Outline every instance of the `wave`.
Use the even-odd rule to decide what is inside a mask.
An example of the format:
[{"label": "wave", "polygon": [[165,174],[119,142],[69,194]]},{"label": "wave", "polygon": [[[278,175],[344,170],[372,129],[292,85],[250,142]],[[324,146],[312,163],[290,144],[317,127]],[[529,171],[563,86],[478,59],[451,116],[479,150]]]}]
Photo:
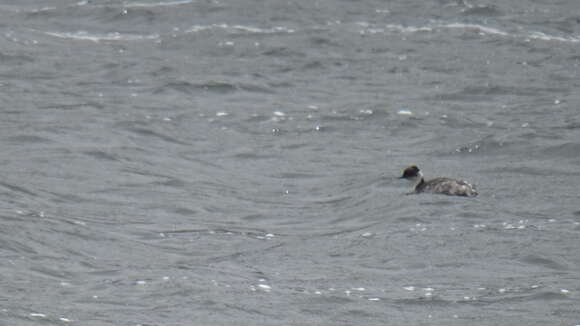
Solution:
[{"label": "wave", "polygon": [[135,8],[152,7],[173,6],[177,6],[186,4],[190,4],[194,2],[193,0],[173,0],[169,1],[163,1],[145,2],[125,3],[122,7],[129,8]]},{"label": "wave", "polygon": [[92,33],[85,31],[78,31],[76,32],[43,32],[44,34],[55,37],[68,39],[81,40],[86,40],[95,42],[106,41],[127,41],[150,40],[154,40],[159,38],[158,34],[141,35],[137,34],[129,34],[116,32],[106,33]]},{"label": "wave", "polygon": [[252,26],[240,25],[231,25],[223,23],[223,24],[198,25],[194,25],[185,32],[188,33],[196,33],[211,30],[225,30],[226,32],[235,33],[262,34],[291,34],[295,32],[295,29],[283,26],[278,26],[267,28],[261,28]]},{"label": "wave", "polygon": [[467,23],[461,23],[457,22],[453,23],[437,23],[425,26],[409,26],[394,24],[388,24],[383,27],[377,27],[365,22],[359,22],[358,25],[364,28],[359,32],[362,34],[381,34],[389,32],[410,33],[422,33],[439,32],[446,30],[458,29],[462,30],[475,32],[481,35],[495,35],[505,37],[519,38],[529,40],[553,41],[573,43],[577,43],[580,42],[580,37],[572,36],[567,36],[551,35],[546,33],[535,31],[526,31],[515,33],[513,33],[496,28],[483,25]]},{"label": "wave", "polygon": [[[359,34],[366,35],[397,33],[407,34],[422,33],[439,33],[451,30],[458,30],[475,33],[481,36],[489,35],[510,38],[521,39],[527,41],[552,41],[570,43],[580,43],[580,36],[554,35],[538,31],[522,31],[518,29],[517,32],[506,31],[499,28],[477,24],[456,22],[451,23],[441,22],[418,26],[395,24],[378,25],[365,22],[358,22],[354,24],[360,27]],[[204,25],[193,25],[182,33],[199,33],[209,31],[223,31],[229,34],[295,34],[297,29],[285,26],[259,27],[248,25],[219,23]],[[44,32],[45,34],[62,38],[98,41],[126,41],[160,39],[160,35],[156,33],[143,35],[114,32],[108,33],[95,33],[84,31],[74,32]],[[140,3],[128,5],[134,7],[149,7],[157,5],[184,4],[190,0],[184,0],[156,4]]]},{"label": "wave", "polygon": [[[145,1],[138,1],[131,3],[123,2],[125,3],[118,5],[125,8],[135,8],[152,7],[175,6],[187,4],[190,4],[194,2],[194,0],[176,0],[162,1],[156,0],[158,1],[153,1],[149,2]],[[98,7],[113,6],[113,4],[97,4],[93,3],[94,1],[85,0],[79,2],[74,5],[77,6],[89,6]]]}]

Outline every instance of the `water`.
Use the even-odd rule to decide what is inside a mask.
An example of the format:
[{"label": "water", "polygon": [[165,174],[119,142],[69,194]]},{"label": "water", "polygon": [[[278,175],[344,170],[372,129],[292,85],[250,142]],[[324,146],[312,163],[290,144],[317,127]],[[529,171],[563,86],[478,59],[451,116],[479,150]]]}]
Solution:
[{"label": "water", "polygon": [[[1,179],[0,184],[0,275],[0,325],[481,325],[580,325],[580,158],[579,71],[580,27],[577,1],[394,1],[232,1],[48,1],[4,1],[0,6]],[[405,196],[411,187],[397,178],[410,163],[419,165],[427,177],[456,176],[477,184],[480,195],[476,199],[429,195]]]}]

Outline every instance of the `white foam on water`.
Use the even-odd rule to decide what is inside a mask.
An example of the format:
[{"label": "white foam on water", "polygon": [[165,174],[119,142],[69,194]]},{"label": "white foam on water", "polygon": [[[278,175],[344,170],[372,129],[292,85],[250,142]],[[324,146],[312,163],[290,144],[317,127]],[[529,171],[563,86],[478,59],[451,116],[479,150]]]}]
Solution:
[{"label": "white foam on water", "polygon": [[125,2],[124,7],[129,8],[139,8],[154,7],[171,6],[175,6],[193,3],[195,1],[191,0],[174,0],[172,1],[163,1],[151,3],[126,3]]},{"label": "white foam on water", "polygon": [[506,36],[511,35],[508,33],[503,31],[496,28],[475,24],[457,23],[451,23],[449,24],[443,24],[437,25],[438,28],[459,29],[472,30],[483,33],[495,35]]},{"label": "white foam on water", "polygon": [[218,30],[223,30],[227,32],[233,33],[240,32],[254,34],[291,34],[296,31],[292,28],[282,26],[278,26],[267,28],[261,28],[252,26],[242,25],[232,25],[221,23],[222,24],[200,25],[194,25],[184,32],[189,33],[196,33],[205,31]]},{"label": "white foam on water", "polygon": [[408,33],[427,32],[432,32],[434,28],[427,26],[406,26],[394,24],[387,24],[385,28],[394,31],[404,33]]},{"label": "white foam on water", "polygon": [[258,284],[258,288],[259,288],[265,292],[270,292],[272,288],[270,285],[264,284]]},{"label": "white foam on water", "polygon": [[530,39],[548,41],[554,41],[565,42],[576,43],[580,42],[580,38],[572,37],[566,37],[550,35],[540,32],[534,32],[530,32],[528,36]]},{"label": "white foam on water", "polygon": [[148,40],[152,40],[159,39],[159,35],[157,34],[142,35],[134,34],[128,34],[116,32],[106,33],[93,33],[85,31],[79,31],[75,32],[43,32],[44,34],[60,38],[78,40],[85,40],[92,41],[97,43],[101,41],[131,41]]},{"label": "white foam on water", "polygon": [[563,42],[576,43],[580,42],[580,37],[572,36],[565,36],[551,35],[546,33],[535,31],[519,31],[514,33],[503,30],[499,28],[482,25],[478,24],[455,22],[450,23],[442,22],[430,24],[423,26],[407,26],[399,24],[388,24],[383,26],[379,25],[378,26],[367,22],[357,22],[356,24],[364,29],[359,31],[360,35],[371,34],[383,34],[389,32],[394,32],[407,34],[418,33],[440,32],[444,30],[449,30],[456,29],[477,32],[480,36],[491,35],[506,37],[520,38],[528,40],[554,41]]}]

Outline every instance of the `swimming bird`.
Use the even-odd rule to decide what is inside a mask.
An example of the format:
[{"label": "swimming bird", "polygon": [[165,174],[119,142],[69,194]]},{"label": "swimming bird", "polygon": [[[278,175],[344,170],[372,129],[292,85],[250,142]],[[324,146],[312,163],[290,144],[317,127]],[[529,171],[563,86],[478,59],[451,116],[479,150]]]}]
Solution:
[{"label": "swimming bird", "polygon": [[450,178],[440,177],[426,181],[424,180],[423,175],[419,168],[413,164],[405,169],[401,178],[411,181],[415,184],[414,191],[408,194],[415,194],[424,192],[459,196],[474,197],[478,195],[478,193],[475,186],[465,181]]}]

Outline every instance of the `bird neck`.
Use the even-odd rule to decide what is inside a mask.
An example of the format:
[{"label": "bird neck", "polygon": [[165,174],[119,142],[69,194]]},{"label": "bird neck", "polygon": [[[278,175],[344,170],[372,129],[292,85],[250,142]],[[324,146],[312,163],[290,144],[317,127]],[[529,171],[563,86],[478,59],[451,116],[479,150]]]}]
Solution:
[{"label": "bird neck", "polygon": [[415,189],[421,189],[422,187],[425,183],[423,176],[422,178],[421,176],[415,187]]}]

